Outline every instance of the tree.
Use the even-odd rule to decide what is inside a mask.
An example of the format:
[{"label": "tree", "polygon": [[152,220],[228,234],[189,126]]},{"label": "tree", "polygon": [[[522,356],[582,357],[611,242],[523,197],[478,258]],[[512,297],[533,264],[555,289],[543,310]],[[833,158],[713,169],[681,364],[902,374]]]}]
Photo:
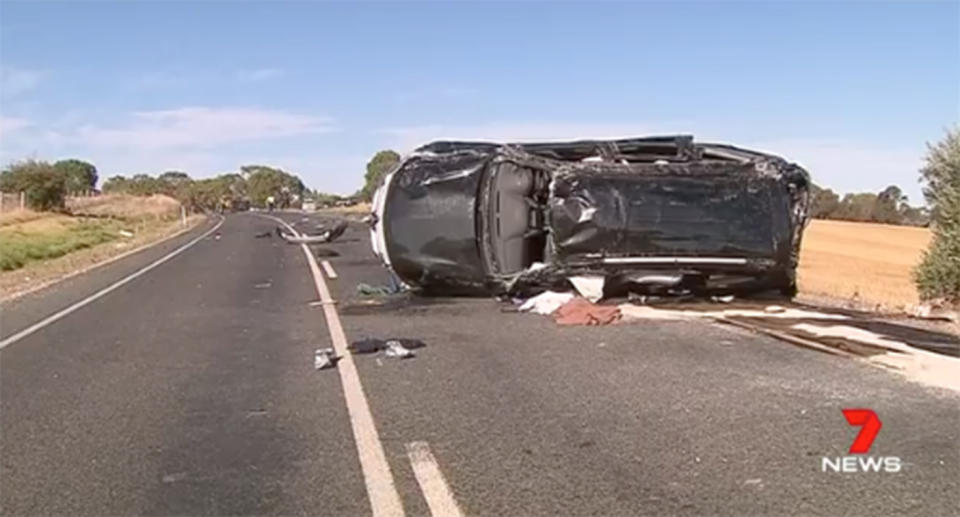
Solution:
[{"label": "tree", "polygon": [[98,179],[98,175],[96,167],[92,164],[87,162],[75,159],[64,159],[56,162],[53,166],[65,175],[66,189],[68,193],[75,193],[86,192],[94,190]]},{"label": "tree", "polygon": [[833,218],[838,219],[856,221],[870,221],[873,213],[873,208],[877,198],[877,194],[867,193],[859,193],[855,194],[846,194],[835,211]]},{"label": "tree", "polygon": [[102,191],[105,193],[124,193],[128,191],[129,187],[129,180],[124,176],[118,174],[107,179],[102,186]]},{"label": "tree", "polygon": [[933,239],[914,275],[915,280],[922,299],[943,299],[949,303],[960,304],[960,127],[948,131],[943,140],[934,145],[928,145],[928,152],[925,165],[920,172],[922,181],[925,183],[924,194],[930,206],[932,217]]},{"label": "tree", "polygon": [[241,177],[246,179],[246,189],[251,202],[256,206],[265,207],[267,198],[273,196],[277,207],[281,208],[293,206],[298,206],[302,202],[305,186],[299,178],[280,169],[259,165],[248,165],[241,167]]},{"label": "tree", "polygon": [[878,194],[871,211],[870,221],[892,224],[900,224],[903,218],[903,210],[910,207],[907,204],[907,196],[903,194],[900,188],[896,186],[889,186]]},{"label": "tree", "polygon": [[826,219],[832,217],[840,204],[840,196],[828,188],[822,188],[813,184],[811,186],[811,207],[810,212],[812,217]]},{"label": "tree", "polygon": [[0,191],[24,192],[27,204],[31,209],[41,211],[55,210],[64,208],[66,189],[66,174],[47,162],[32,160],[26,160],[12,165],[0,174]]},{"label": "tree", "polygon": [[374,193],[388,172],[399,162],[401,158],[399,154],[392,150],[381,150],[375,154],[373,158],[366,164],[366,173],[364,177],[364,185],[359,194],[364,201],[371,201]]}]

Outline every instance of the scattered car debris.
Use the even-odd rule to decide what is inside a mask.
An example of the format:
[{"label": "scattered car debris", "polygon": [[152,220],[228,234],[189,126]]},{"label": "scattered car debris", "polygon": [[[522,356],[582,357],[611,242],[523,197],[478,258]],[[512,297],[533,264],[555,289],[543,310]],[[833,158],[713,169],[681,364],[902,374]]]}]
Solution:
[{"label": "scattered car debris", "polygon": [[332,348],[324,348],[322,349],[316,349],[314,357],[314,366],[317,370],[329,368],[335,366],[336,359]]},{"label": "scattered car debris", "polygon": [[312,235],[306,234],[296,235],[288,233],[279,227],[276,228],[276,234],[289,243],[302,244],[313,244],[328,243],[332,242],[341,236],[346,231],[348,224],[344,221],[340,221],[330,229],[324,231],[317,235]]},{"label": "scattered car debris", "polygon": [[568,279],[579,294],[591,302],[596,302],[603,298],[604,290],[605,277],[601,276],[575,276]]},{"label": "scattered car debris", "polygon": [[271,238],[273,233],[269,231],[263,231],[265,232],[260,232],[254,235],[255,238]]},{"label": "scattered car debris", "polygon": [[646,306],[641,306],[628,303],[619,305],[624,321],[653,319],[670,320],[680,320],[720,318],[732,317],[753,318],[813,319],[844,320],[851,319],[847,316],[842,314],[830,313],[783,307],[774,305],[766,307],[762,310],[752,309],[727,309],[718,311],[696,310],[686,309],[682,310],[662,309]]},{"label": "scattered car debris", "polygon": [[[399,338],[392,338],[387,340],[372,338],[365,338],[351,343],[348,348],[353,354],[371,354],[376,353],[382,350],[388,350],[392,347],[395,350],[389,354],[404,354],[403,350],[409,351],[427,346],[423,341],[417,339]],[[388,357],[395,357],[395,355],[388,355]]]},{"label": "scattered car debris", "polygon": [[726,295],[724,296],[710,296],[710,300],[715,303],[721,303],[728,304],[733,302],[735,298],[734,295]]},{"label": "scattered car debris", "polygon": [[527,300],[518,308],[522,312],[531,312],[543,315],[549,315],[556,311],[559,307],[573,299],[575,295],[573,293],[565,292],[546,291]]},{"label": "scattered car debris", "polygon": [[619,308],[615,305],[600,305],[593,303],[587,299],[578,297],[572,299],[557,309],[554,313],[555,322],[560,325],[606,325],[614,322],[620,319],[621,315]]},{"label": "scattered car debris", "polygon": [[356,292],[361,295],[366,296],[384,296],[398,293],[402,291],[401,285],[372,285],[365,283],[359,283],[356,287]]},{"label": "scattered car debris", "polygon": [[384,356],[388,358],[394,358],[403,359],[415,357],[415,353],[405,347],[398,340],[387,340],[385,346],[385,351]]},{"label": "scattered car debris", "polygon": [[271,287],[272,283],[271,281],[265,281],[267,282],[262,282],[254,285],[254,288],[258,289],[262,289]]},{"label": "scattered car debris", "polygon": [[[802,232],[809,217],[810,179],[805,169],[776,156],[720,144],[695,143],[690,135],[615,140],[512,144],[440,141],[425,145],[404,158],[375,193],[370,221],[373,250],[385,265],[407,284],[425,292],[468,295],[537,292],[569,285],[569,277],[603,277],[605,294],[675,296],[775,291],[790,296],[796,293],[796,270]],[[594,288],[587,296],[595,299]]]}]

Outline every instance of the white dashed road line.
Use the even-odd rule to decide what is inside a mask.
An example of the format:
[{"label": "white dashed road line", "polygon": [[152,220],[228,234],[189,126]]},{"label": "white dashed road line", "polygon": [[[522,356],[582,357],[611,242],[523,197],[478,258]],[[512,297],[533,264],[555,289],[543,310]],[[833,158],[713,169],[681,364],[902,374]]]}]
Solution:
[{"label": "white dashed road line", "polygon": [[324,259],[321,264],[325,272],[330,279],[337,279],[338,277],[330,262]]},{"label": "white dashed road line", "polygon": [[449,486],[444,478],[437,462],[430,450],[427,442],[419,441],[406,444],[406,449],[417,481],[421,489],[433,517],[462,517],[463,514],[458,505]]},{"label": "white dashed road line", "polygon": [[[336,368],[339,372],[359,458],[372,511],[373,517],[403,517],[405,513],[391,473],[352,355],[347,348],[347,341],[334,303],[316,260],[306,245],[301,244],[313,277],[316,289],[321,300],[330,335],[335,352],[340,358]],[[282,224],[294,235],[299,234],[293,227],[281,219],[263,215]]]},{"label": "white dashed road line", "polygon": [[220,228],[224,221],[222,217],[216,225],[201,235],[144,267],[136,271],[116,282],[77,302],[12,335],[0,341],[0,350],[14,343],[55,322],[143,275],[185,251]]}]

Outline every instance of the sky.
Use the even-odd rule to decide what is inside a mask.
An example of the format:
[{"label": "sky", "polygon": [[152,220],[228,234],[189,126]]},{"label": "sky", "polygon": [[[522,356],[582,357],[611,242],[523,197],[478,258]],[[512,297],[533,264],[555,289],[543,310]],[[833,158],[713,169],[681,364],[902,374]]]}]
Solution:
[{"label": "sky", "polygon": [[366,162],[380,149],[392,148],[402,153],[438,138],[485,139],[510,141],[591,138],[687,133],[699,140],[723,142],[769,151],[806,166],[816,182],[842,192],[879,190],[892,183],[900,186],[914,203],[922,202],[918,174],[928,142],[935,142],[960,119],[960,2],[595,2],[591,3],[421,2],[14,2],[0,0],[0,164],[28,158],[51,160],[74,157],[94,162],[102,177],[182,170],[197,178],[234,171],[244,164],[274,165],[299,175],[310,188],[347,195],[360,187]]}]

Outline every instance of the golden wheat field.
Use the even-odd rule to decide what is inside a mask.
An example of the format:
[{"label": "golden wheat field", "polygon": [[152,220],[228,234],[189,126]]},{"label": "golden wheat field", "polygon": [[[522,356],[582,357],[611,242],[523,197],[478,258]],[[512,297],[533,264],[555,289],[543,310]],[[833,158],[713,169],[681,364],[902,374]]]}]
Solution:
[{"label": "golden wheat field", "polygon": [[911,271],[920,260],[931,238],[931,232],[925,228],[826,220],[813,220],[804,233],[798,276],[801,294],[854,300],[864,305],[895,310],[901,310],[919,304],[919,298],[911,278]]}]

